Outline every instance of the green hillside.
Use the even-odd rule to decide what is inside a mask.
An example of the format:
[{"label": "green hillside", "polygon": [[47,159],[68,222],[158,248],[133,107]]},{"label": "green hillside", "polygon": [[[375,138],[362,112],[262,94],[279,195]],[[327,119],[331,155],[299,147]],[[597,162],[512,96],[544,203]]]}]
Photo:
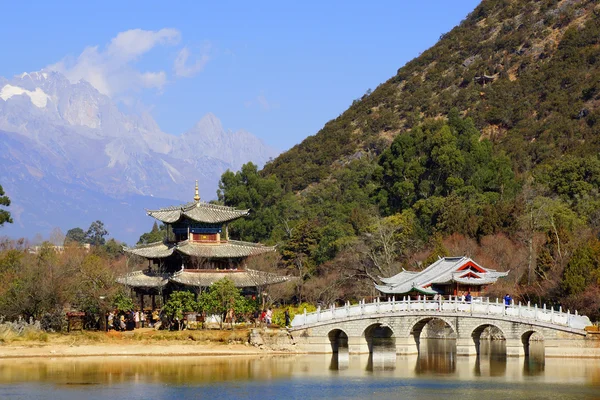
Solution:
[{"label": "green hillside", "polygon": [[254,165],[246,165],[241,172],[223,174],[218,198],[225,204],[253,209],[252,217],[231,227],[234,234],[246,239],[279,244],[282,266],[302,276],[295,295],[303,300],[324,301],[375,294],[372,283],[403,268],[416,269],[444,254],[467,254],[492,269],[511,270],[510,278],[492,290],[507,291],[524,300],[543,301],[581,309],[594,317],[600,314],[600,158],[600,5],[593,1],[557,1],[491,0],[482,2],[460,25],[441,37],[437,44],[398,70],[397,75],[353,103],[347,111],[258,172]]},{"label": "green hillside", "polygon": [[[441,37],[437,44],[397,71],[397,75],[381,85],[369,95],[357,101],[342,115],[326,124],[323,129],[279,157],[264,169],[266,174],[274,173],[295,191],[329,176],[336,160],[344,160],[359,150],[381,151],[395,136],[411,128],[424,119],[445,116],[454,107],[473,119],[483,134],[509,152],[520,170],[526,170],[559,154],[589,152],[590,144],[597,145],[595,135],[600,95],[599,70],[600,7],[595,1],[512,1],[492,0],[483,2],[460,25]],[[474,78],[485,76],[495,77],[491,83],[480,83]]]}]

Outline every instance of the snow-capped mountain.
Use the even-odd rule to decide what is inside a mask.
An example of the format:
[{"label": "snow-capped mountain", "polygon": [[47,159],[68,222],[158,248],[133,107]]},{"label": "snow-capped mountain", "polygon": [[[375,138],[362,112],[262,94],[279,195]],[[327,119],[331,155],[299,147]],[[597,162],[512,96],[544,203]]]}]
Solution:
[{"label": "snow-capped mountain", "polygon": [[[249,160],[261,166],[279,153],[246,131],[226,132],[216,116],[208,113],[190,130],[179,136],[164,133],[149,114],[126,114],[112,100],[84,81],[73,83],[58,72],[42,71],[19,75],[10,80],[0,77],[0,183],[14,203],[10,206],[16,223],[4,227],[0,234],[33,236],[37,231],[43,234],[56,226],[67,229],[77,226],[84,228],[93,220],[100,219],[107,224],[112,235],[129,241],[152,225],[150,219],[143,219],[145,224],[138,229],[125,226],[110,228],[113,219],[122,226],[132,215],[129,210],[125,219],[119,204],[131,204],[143,218],[146,195],[155,198],[148,203],[157,203],[157,199],[173,199],[172,204],[191,199],[195,179],[200,181],[201,194],[204,199],[214,199],[220,175],[228,169],[236,170]],[[94,209],[96,203],[108,204],[115,201],[113,210]],[[127,237],[114,229],[136,231]],[[135,196],[137,204],[133,205],[131,199]]]}]

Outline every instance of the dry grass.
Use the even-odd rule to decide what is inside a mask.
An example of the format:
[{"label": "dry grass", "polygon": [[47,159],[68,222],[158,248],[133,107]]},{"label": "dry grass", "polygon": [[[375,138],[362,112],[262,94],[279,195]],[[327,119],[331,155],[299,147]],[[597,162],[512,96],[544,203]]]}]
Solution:
[{"label": "dry grass", "polygon": [[59,344],[76,345],[108,343],[136,343],[171,342],[175,343],[192,342],[214,344],[247,343],[249,336],[249,329],[222,330],[198,330],[172,331],[160,331],[147,328],[126,332],[100,332],[86,331],[66,333],[48,333],[41,331],[28,331],[18,335],[9,331],[0,333],[0,343],[24,342],[31,345],[42,344]]},{"label": "dry grass", "polygon": [[49,338],[49,334],[43,331],[31,330],[27,330],[19,334],[13,331],[9,330],[3,330],[0,334],[0,343],[26,342],[48,342]]}]

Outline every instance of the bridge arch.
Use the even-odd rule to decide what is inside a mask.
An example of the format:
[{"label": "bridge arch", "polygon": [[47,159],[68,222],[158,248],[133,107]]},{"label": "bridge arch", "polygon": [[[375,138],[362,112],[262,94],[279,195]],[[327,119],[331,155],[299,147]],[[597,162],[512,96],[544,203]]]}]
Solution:
[{"label": "bridge arch", "polygon": [[[507,335],[502,327],[490,321],[485,321],[476,326],[471,332],[469,336],[472,339],[476,349],[476,354],[480,356],[481,350],[481,343],[482,335],[487,328],[489,337],[489,339],[502,340],[507,341]],[[507,352],[504,349],[503,353]]]},{"label": "bridge arch", "polygon": [[521,335],[521,342],[523,345],[524,354],[526,357],[530,355],[529,353],[530,347],[530,341],[534,338],[537,340],[544,341],[545,339],[543,333],[539,330],[534,328],[530,328],[523,331]]},{"label": "bridge arch", "polygon": [[442,321],[445,325],[451,329],[451,336],[455,338],[458,334],[456,327],[452,320],[440,316],[434,315],[436,316],[424,316],[416,320],[410,327],[407,336],[411,337],[414,339],[418,352],[421,352],[421,336],[422,332],[426,325],[433,321]]},{"label": "bridge arch", "polygon": [[393,329],[390,325],[383,323],[379,322],[375,322],[367,326],[364,330],[362,334],[366,341],[369,349],[369,353],[373,353],[373,346],[380,344],[386,344],[391,345],[395,344],[396,335]]},{"label": "bridge arch", "polygon": [[502,336],[502,340],[506,340],[507,337],[504,331],[501,327],[494,323],[489,321],[485,321],[480,324],[473,329],[470,335],[474,340],[480,340],[483,332],[487,329],[492,328],[490,331],[490,335],[494,334],[493,329],[497,332]]},{"label": "bridge arch", "polygon": [[329,331],[327,335],[331,344],[332,352],[334,353],[338,353],[341,347],[342,348],[348,349],[348,336],[344,329],[336,328]]}]

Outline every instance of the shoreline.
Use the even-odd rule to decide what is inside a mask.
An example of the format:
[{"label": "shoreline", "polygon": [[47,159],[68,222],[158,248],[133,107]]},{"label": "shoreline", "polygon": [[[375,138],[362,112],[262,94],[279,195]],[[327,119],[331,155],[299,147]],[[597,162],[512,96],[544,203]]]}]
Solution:
[{"label": "shoreline", "polygon": [[152,343],[150,344],[114,343],[68,345],[62,344],[49,344],[41,345],[37,344],[25,345],[0,345],[0,360],[22,358],[56,358],[79,357],[156,357],[183,356],[187,357],[198,356],[216,357],[221,356],[244,356],[291,355],[303,353],[295,351],[275,350],[263,347],[259,348],[240,344],[213,344]]}]

